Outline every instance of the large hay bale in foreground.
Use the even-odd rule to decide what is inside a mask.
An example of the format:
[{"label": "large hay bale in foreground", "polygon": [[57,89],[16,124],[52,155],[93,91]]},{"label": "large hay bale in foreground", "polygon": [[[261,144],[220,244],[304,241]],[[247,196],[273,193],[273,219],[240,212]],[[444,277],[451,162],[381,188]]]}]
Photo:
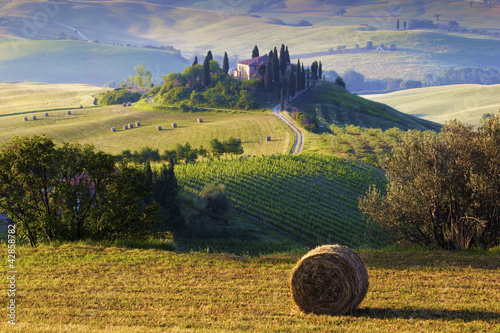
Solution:
[{"label": "large hay bale in foreground", "polygon": [[354,252],[345,246],[337,245],[324,245],[310,251],[300,259],[291,274],[290,283],[293,300],[303,312],[308,313],[332,315],[344,314],[356,308],[364,298],[368,289],[368,272],[362,259]]}]

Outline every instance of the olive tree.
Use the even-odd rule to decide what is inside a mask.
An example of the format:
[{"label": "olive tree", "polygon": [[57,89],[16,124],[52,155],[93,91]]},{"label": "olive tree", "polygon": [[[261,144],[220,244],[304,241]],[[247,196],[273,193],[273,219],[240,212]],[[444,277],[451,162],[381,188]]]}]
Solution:
[{"label": "olive tree", "polygon": [[487,119],[486,123],[478,128],[455,121],[446,124],[440,133],[410,131],[395,148],[383,166],[386,171],[389,182],[385,190],[371,188],[367,195],[360,199],[360,209],[384,229],[397,233],[400,239],[424,245],[434,244],[445,249],[465,249],[475,245],[486,248],[499,244],[500,232],[499,214],[500,204],[500,114]]}]

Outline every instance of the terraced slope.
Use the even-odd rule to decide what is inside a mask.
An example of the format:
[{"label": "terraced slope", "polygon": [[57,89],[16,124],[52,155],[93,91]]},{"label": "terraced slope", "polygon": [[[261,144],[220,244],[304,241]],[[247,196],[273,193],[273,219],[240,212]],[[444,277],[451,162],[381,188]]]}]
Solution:
[{"label": "terraced slope", "polygon": [[298,156],[282,155],[203,163],[176,166],[176,175],[185,190],[198,195],[204,185],[212,182],[225,184],[234,210],[274,227],[294,237],[305,244],[341,243],[352,246],[358,246],[365,243],[376,243],[380,241],[371,235],[367,235],[365,222],[358,208],[358,197],[364,194],[371,184],[384,185],[384,175],[377,169],[332,156],[302,154]]}]

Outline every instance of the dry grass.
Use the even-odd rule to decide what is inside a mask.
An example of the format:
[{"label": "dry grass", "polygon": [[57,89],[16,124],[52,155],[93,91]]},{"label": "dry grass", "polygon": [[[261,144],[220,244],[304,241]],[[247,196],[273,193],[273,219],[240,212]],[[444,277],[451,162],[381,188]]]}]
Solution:
[{"label": "dry grass", "polygon": [[500,318],[500,255],[433,252],[407,252],[358,251],[368,267],[370,278],[370,290],[358,310],[343,316],[300,315],[292,301],[287,283],[290,272],[301,255],[278,255],[252,258],[198,253],[182,254],[157,250],[141,250],[68,245],[59,247],[23,248],[18,249],[18,307],[16,327],[8,326],[5,319],[0,324],[0,331],[21,332],[105,332],[226,332],[243,331],[274,332],[337,331],[452,332],[499,332]]}]

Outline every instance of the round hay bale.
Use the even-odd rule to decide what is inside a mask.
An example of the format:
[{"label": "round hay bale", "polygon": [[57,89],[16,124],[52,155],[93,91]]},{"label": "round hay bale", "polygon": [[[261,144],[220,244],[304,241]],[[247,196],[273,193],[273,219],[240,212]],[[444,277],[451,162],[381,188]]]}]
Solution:
[{"label": "round hay bale", "polygon": [[124,125],[123,128],[124,130],[128,130],[128,125]]},{"label": "round hay bale", "polygon": [[127,104],[128,106],[132,106],[132,102],[128,102]]},{"label": "round hay bale", "polygon": [[293,270],[290,279],[290,285],[293,299],[302,312],[307,313],[333,315],[344,314],[355,309],[364,298],[368,289],[368,272],[362,259],[354,252],[345,246],[337,245],[324,245],[310,251],[302,257]]},{"label": "round hay bale", "polygon": [[28,117],[23,117],[24,122],[25,121],[28,121]]},{"label": "round hay bale", "polygon": [[49,115],[50,114],[46,112],[44,115],[46,116],[44,117],[48,117]]},{"label": "round hay bale", "polygon": [[161,131],[162,129],[162,127],[160,126],[158,126],[156,127],[157,131]]},{"label": "round hay bale", "polygon": [[123,103],[123,107],[127,107],[127,103]]},{"label": "round hay bale", "polygon": [[83,109],[83,106],[81,105],[80,104],[79,109]]},{"label": "round hay bale", "polygon": [[67,111],[67,114],[70,115],[71,115],[71,111]]},{"label": "round hay bale", "polygon": [[177,124],[176,123],[172,123],[172,127],[175,128],[177,128]]},{"label": "round hay bale", "polygon": [[267,136],[266,139],[269,143],[271,141],[271,137],[269,136]]},{"label": "round hay bale", "polygon": [[36,116],[32,116],[32,119],[35,120],[37,119]]},{"label": "round hay bale", "polygon": [[138,127],[141,125],[139,121],[137,121],[136,123],[135,121],[135,126]]},{"label": "round hay bale", "polygon": [[201,118],[199,118],[197,119],[198,123],[203,123],[203,119]]},{"label": "round hay bale", "polygon": [[133,123],[129,123],[131,124],[128,124],[128,126],[131,130],[134,126]]},{"label": "round hay bale", "polygon": [[116,128],[114,127],[112,127],[111,130],[112,132],[116,132]]}]

